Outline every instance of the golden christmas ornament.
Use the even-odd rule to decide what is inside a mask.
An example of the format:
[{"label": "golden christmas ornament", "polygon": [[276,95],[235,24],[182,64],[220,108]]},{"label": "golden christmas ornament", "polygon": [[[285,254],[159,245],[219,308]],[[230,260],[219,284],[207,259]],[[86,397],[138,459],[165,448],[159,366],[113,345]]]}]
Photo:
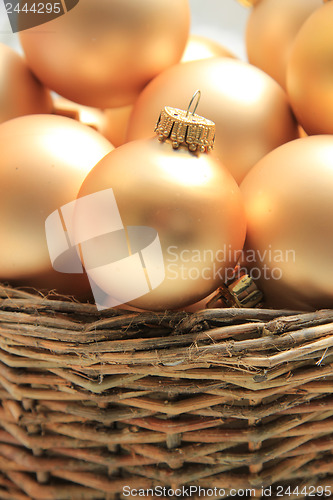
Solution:
[{"label": "golden christmas ornament", "polygon": [[298,32],[305,21],[316,9],[323,5],[323,0],[261,0],[257,2],[252,10],[248,19],[246,33],[246,43],[249,62],[260,68],[272,77],[284,88],[286,88],[286,69],[288,59],[293,42]]},{"label": "golden christmas ornament", "polygon": [[258,279],[258,283],[269,306],[299,310],[308,310],[333,307],[333,269],[332,265],[333,241],[333,136],[314,136],[296,140],[282,146],[265,157],[254,167],[241,184],[247,219],[247,237],[244,255],[244,261],[253,277]]},{"label": "golden christmas ornament", "polygon": [[81,184],[92,167],[104,156],[112,150],[112,145],[97,132],[68,118],[51,115],[32,115],[8,121],[0,126],[0,242],[0,281],[9,281],[18,285],[25,285],[45,289],[56,289],[60,292],[70,294],[80,292],[83,286],[87,286],[87,279],[82,275],[69,276],[54,271],[51,266],[45,235],[45,221],[50,213],[76,198]]},{"label": "golden christmas ornament", "polygon": [[269,152],[282,144],[298,137],[298,129],[285,94],[279,85],[262,71],[248,64],[228,58],[213,58],[179,64],[165,71],[147,85],[134,105],[128,128],[127,141],[150,136],[158,113],[165,104],[186,110],[189,88],[200,88],[203,95],[200,106],[204,116],[209,116],[216,124],[215,152],[239,184],[254,164]]},{"label": "golden christmas ornament", "polygon": [[287,89],[291,104],[297,118],[307,134],[311,135],[320,134],[333,134],[333,67],[332,63],[333,55],[333,2],[329,1],[323,5],[312,14],[304,24],[296,37],[290,56],[287,69]]},{"label": "golden christmas ornament", "polygon": [[188,0],[116,0],[82,0],[65,15],[52,20],[47,23],[21,32],[20,39],[29,64],[33,71],[44,84],[64,97],[81,104],[100,108],[119,107],[131,104],[148,81],[165,69],[179,61],[184,50],[188,36],[190,19]]},{"label": "golden christmas ornament", "polygon": [[23,58],[6,45],[0,44],[0,123],[20,116],[39,113],[50,113],[52,109],[52,103],[50,94],[35,77],[30,70]]},{"label": "golden christmas ornament", "polygon": [[[161,258],[159,266],[155,265],[163,275],[158,286],[152,287],[144,294],[127,301],[136,308],[157,310],[174,309],[196,302],[210,294],[224,280],[229,268],[233,269],[243,245],[245,236],[245,217],[239,188],[229,172],[210,151],[214,135],[214,123],[191,112],[167,107],[163,110],[156,126],[157,137],[129,142],[111,152],[89,173],[80,190],[78,201],[84,202],[91,195],[112,189],[123,226],[129,235],[129,229],[147,227],[158,235],[161,247]],[[117,279],[107,266],[110,250],[103,248],[103,240],[96,238],[89,242],[89,254],[82,249],[83,262],[93,282],[111,298],[108,303],[121,302],[124,287],[133,288],[136,284],[129,268],[125,279]],[[112,214],[106,210],[95,214],[95,218],[81,219],[84,232],[94,228],[97,219],[102,219],[105,226]],[[134,259],[136,254],[127,236],[126,258]],[[75,217],[75,230],[80,233],[79,216]],[[149,279],[157,277],[150,273],[145,259],[145,264]],[[113,252],[119,251],[113,246]]]},{"label": "golden christmas ornament", "polygon": [[197,60],[205,59],[213,57],[226,57],[235,58],[237,57],[227,49],[215,41],[205,37],[198,35],[194,35],[190,35],[182,57],[181,62],[187,62]]}]

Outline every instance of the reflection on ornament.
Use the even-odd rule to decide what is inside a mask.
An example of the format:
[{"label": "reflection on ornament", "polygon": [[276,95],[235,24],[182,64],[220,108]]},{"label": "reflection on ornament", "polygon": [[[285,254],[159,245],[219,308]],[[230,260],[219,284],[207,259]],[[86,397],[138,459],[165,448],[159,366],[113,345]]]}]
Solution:
[{"label": "reflection on ornament", "polygon": [[269,152],[282,144],[298,137],[298,129],[285,94],[279,85],[262,71],[248,64],[228,58],[212,58],[203,60],[179,64],[162,73],[146,86],[134,105],[128,128],[127,140],[150,137],[159,111],[165,104],[182,109],[186,109],[189,89],[201,88],[203,95],[201,104],[202,114],[210,117],[216,124],[215,152],[239,183],[256,162]]},{"label": "reflection on ornament", "polygon": [[333,242],[333,136],[314,136],[296,140],[282,146],[269,154],[254,167],[241,184],[241,189],[245,204],[248,228],[244,259],[254,278],[258,278],[258,285],[262,290],[268,305],[279,308],[301,309],[306,310],[333,306],[333,270],[332,266]]},{"label": "reflection on ornament", "polygon": [[246,34],[246,43],[249,62],[253,64],[264,71],[273,78],[284,88],[286,87],[286,67],[291,48],[295,38],[302,25],[313,12],[323,4],[322,0],[262,0],[256,3],[248,19]]},{"label": "reflection on ornament", "polygon": [[293,45],[287,68],[287,89],[292,107],[300,124],[309,135],[320,134],[333,134],[333,67],[332,63],[333,53],[333,2],[331,1],[323,5],[312,14],[304,24],[298,34]]},{"label": "reflection on ornament", "polygon": [[62,293],[75,293],[80,290],[84,282],[82,276],[69,278],[52,270],[46,242],[44,225],[47,217],[52,211],[75,198],[83,180],[94,165],[112,149],[112,145],[104,138],[92,129],[67,118],[51,115],[32,115],[12,120],[0,125],[0,241],[5,242],[0,248],[0,280],[45,289],[56,289]]},{"label": "reflection on ornament", "polygon": [[[167,107],[162,112],[156,130],[159,137],[129,142],[111,152],[88,174],[79,193],[79,200],[88,195],[112,188],[124,227],[147,227],[157,231],[163,254],[165,279],[158,287],[130,302],[133,306],[145,309],[161,310],[181,307],[195,302],[210,294],[223,280],[229,268],[233,269],[243,245],[245,234],[244,212],[239,188],[230,174],[211,152],[199,152],[209,150],[214,132],[214,123],[193,113]],[[114,283],[112,273],[108,272],[108,263],[89,273],[90,278],[108,295],[118,299],[119,283]],[[96,263],[104,252],[99,239],[89,245],[89,255],[83,256],[83,260]],[[129,270],[121,282],[122,288],[133,284]],[[90,228],[86,220],[83,225],[89,232]],[[94,219],[90,219],[90,225],[94,225]],[[75,229],[79,219],[75,218]]]},{"label": "reflection on ornament", "polygon": [[11,119],[21,116],[42,113],[50,113],[52,109],[52,103],[50,94],[34,76],[21,56],[5,45],[0,44],[0,124]]},{"label": "reflection on ornament", "polygon": [[125,106],[131,104],[148,81],[165,69],[179,61],[187,41],[190,20],[188,0],[139,0],[100,0],[96,1],[80,0],[77,6],[63,16],[56,18],[44,25],[37,26],[20,32],[21,43],[31,69],[46,86],[64,97],[84,105],[102,108]]}]

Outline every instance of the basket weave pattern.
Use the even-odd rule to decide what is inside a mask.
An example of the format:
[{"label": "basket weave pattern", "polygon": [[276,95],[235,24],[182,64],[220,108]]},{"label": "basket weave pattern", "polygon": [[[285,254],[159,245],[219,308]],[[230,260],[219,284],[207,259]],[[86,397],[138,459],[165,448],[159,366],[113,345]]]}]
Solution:
[{"label": "basket weave pattern", "polygon": [[146,489],[160,485],[174,488],[184,485],[199,485],[203,488],[255,488],[258,499],[262,487],[276,484],[297,485],[333,485],[333,336],[333,310],[302,314],[261,309],[211,309],[192,314],[183,312],[159,313],[134,313],[112,310],[97,313],[95,306],[47,298],[0,286],[0,498],[18,500],[111,499],[122,498],[123,485]]}]

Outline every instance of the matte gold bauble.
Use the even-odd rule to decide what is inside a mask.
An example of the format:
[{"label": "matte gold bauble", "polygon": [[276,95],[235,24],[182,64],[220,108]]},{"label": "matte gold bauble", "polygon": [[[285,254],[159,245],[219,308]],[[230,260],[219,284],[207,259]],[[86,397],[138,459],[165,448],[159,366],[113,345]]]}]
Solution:
[{"label": "matte gold bauble", "polygon": [[287,89],[291,104],[297,118],[307,134],[311,135],[318,134],[333,134],[333,67],[332,63],[333,55],[333,2],[331,1],[323,5],[312,14],[304,24],[296,37],[290,56],[287,69]]},{"label": "matte gold bauble", "polygon": [[155,76],[163,70],[179,61],[185,47],[189,30],[189,9],[188,0],[80,0],[79,4],[64,15],[46,23],[20,32],[20,40],[29,64],[34,72],[44,84],[61,95],[71,100],[85,105],[102,108],[119,107],[133,103],[141,89]]},{"label": "matte gold bauble", "polygon": [[291,111],[285,94],[279,85],[262,71],[248,64],[228,58],[212,58],[203,60],[179,64],[165,71],[148,84],[135,103],[129,124],[127,140],[133,140],[150,136],[157,116],[164,103],[182,109],[187,106],[189,89],[201,88],[202,94],[200,106],[202,114],[211,118],[216,124],[215,152],[239,183],[256,162],[269,152],[282,144],[298,137],[297,125]]},{"label": "matte gold bauble", "polygon": [[[211,152],[199,152],[206,149],[205,140],[197,149],[195,143],[197,135],[194,129],[185,136],[186,127],[183,122],[172,127],[181,115],[181,111],[166,107],[157,129],[161,143],[156,137],[130,142],[116,149],[99,162],[86,178],[79,193],[79,200],[104,190],[112,189],[124,228],[147,227],[157,232],[161,247],[164,276],[157,287],[152,287],[150,291],[129,301],[130,305],[144,309],[161,310],[178,308],[196,302],[210,294],[223,280],[229,268],[233,269],[243,245],[245,234],[245,217],[239,188],[228,171]],[[91,278],[104,292],[120,302],[118,291],[125,286],[132,288],[136,285],[129,268],[125,279],[117,280],[107,266],[107,259],[101,262],[103,243],[96,237],[91,243],[84,262]],[[113,246],[113,251],[127,259],[137,254],[124,243],[123,252]],[[89,222],[93,229],[96,222],[89,212],[90,222],[84,218],[82,225],[85,231],[89,231]],[[103,227],[111,216],[110,210],[95,215],[95,219],[103,218]],[[195,126],[205,126],[198,115],[191,115],[198,121]],[[142,258],[148,270],[147,255],[142,252]],[[149,279],[155,275],[148,272]],[[211,129],[209,135],[213,137]]]},{"label": "matte gold bauble", "polygon": [[246,43],[249,62],[253,64],[264,71],[273,78],[284,88],[286,87],[286,68],[289,55],[292,44],[298,32],[305,21],[313,12],[323,4],[323,0],[260,0],[253,8],[248,19],[246,34]]},{"label": "matte gold bauble", "polygon": [[230,51],[215,41],[205,37],[198,35],[194,35],[190,35],[182,57],[181,62],[186,62],[210,58],[213,57],[224,57],[237,58]]},{"label": "matte gold bauble", "polygon": [[32,115],[8,121],[0,126],[0,256],[0,280],[49,290],[54,288],[63,293],[76,293],[86,281],[82,275],[69,276],[52,270],[45,235],[45,221],[49,214],[75,198],[84,178],[96,163],[112,149],[112,145],[97,132],[68,118],[51,115]]},{"label": "matte gold bauble", "polygon": [[245,204],[248,228],[244,259],[252,270],[253,278],[257,278],[269,306],[286,308],[308,310],[316,308],[333,307],[333,268],[332,264],[333,242],[333,136],[316,136],[299,139],[282,146],[269,154],[254,167],[241,184],[241,189]]},{"label": "matte gold bauble", "polygon": [[41,113],[50,113],[52,109],[52,103],[50,94],[40,82],[35,77],[22,57],[6,45],[0,44],[0,123],[20,116]]}]

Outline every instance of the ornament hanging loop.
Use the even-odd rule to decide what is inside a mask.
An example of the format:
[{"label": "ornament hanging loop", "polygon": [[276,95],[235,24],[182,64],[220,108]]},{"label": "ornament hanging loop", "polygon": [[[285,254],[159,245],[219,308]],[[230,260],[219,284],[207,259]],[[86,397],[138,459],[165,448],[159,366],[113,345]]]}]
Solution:
[{"label": "ornament hanging loop", "polygon": [[195,113],[199,103],[201,96],[201,92],[198,88],[198,90],[196,90],[192,97],[188,106],[186,114],[186,118],[188,118],[190,111],[192,105],[195,99],[197,98],[193,111],[191,114],[193,117]]}]

